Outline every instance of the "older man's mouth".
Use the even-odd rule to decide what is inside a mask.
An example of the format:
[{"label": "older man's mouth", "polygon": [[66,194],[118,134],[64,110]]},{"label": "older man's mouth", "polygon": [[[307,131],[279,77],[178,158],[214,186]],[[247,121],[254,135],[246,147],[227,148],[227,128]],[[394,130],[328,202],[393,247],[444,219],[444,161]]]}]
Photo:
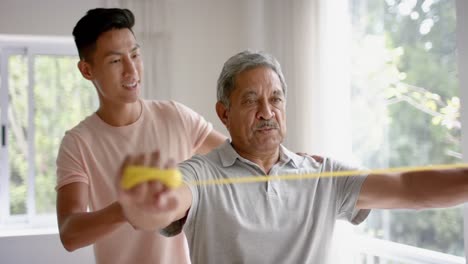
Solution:
[{"label": "older man's mouth", "polygon": [[263,133],[267,133],[271,131],[277,130],[277,127],[263,127],[261,128],[257,128],[256,131],[259,132]]}]

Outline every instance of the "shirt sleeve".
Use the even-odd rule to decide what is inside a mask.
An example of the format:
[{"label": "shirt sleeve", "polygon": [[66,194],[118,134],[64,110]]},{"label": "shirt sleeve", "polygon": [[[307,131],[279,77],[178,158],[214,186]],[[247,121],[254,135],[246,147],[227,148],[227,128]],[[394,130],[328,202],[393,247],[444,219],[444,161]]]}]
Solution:
[{"label": "shirt sleeve", "polygon": [[[366,179],[367,175],[352,175],[354,176],[338,177],[335,178],[336,182],[336,191],[338,195],[337,199],[338,217],[340,219],[346,220],[355,225],[359,224],[365,220],[371,211],[367,209],[357,209],[356,206],[360,193],[362,185]],[[354,167],[346,164],[326,159],[325,162],[329,162],[332,171],[346,171],[363,170],[363,168]]]},{"label": "shirt sleeve", "polygon": [[82,152],[77,138],[71,132],[67,132],[62,140],[59,150],[56,162],[57,169],[56,173],[57,175],[56,190],[57,190],[66,185],[75,182],[82,182],[89,185],[89,180],[88,176],[85,172],[85,168],[84,163],[82,158]]},{"label": "shirt sleeve", "polygon": [[178,102],[172,101],[174,104],[179,116],[180,116],[183,125],[185,129],[186,136],[190,141],[194,150],[198,149],[202,145],[206,138],[211,132],[213,128],[211,123],[207,122],[203,117],[188,107]]},{"label": "shirt sleeve", "polygon": [[197,175],[196,169],[194,167],[198,162],[193,158],[183,162],[178,165],[178,168],[183,176],[184,183],[188,185],[190,190],[192,194],[192,201],[191,206],[187,214],[184,218],[175,221],[165,228],[160,231],[160,234],[167,237],[174,236],[180,233],[184,229],[186,224],[189,225],[196,214],[198,206],[199,196],[199,191],[197,186],[190,184],[190,182],[197,181],[199,179]]}]

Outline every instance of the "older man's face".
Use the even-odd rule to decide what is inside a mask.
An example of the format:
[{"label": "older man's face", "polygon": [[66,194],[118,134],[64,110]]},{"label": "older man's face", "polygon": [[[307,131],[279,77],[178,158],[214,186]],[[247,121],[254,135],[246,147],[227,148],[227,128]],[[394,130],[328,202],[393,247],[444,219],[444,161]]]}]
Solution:
[{"label": "older man's face", "polygon": [[271,69],[267,67],[258,67],[243,72],[238,75],[235,80],[235,87],[230,97],[230,105],[229,109],[224,109],[224,115],[219,115],[230,133],[234,147],[239,151],[246,152],[262,152],[275,150],[283,140],[286,134],[285,99],[280,80],[277,74]]}]

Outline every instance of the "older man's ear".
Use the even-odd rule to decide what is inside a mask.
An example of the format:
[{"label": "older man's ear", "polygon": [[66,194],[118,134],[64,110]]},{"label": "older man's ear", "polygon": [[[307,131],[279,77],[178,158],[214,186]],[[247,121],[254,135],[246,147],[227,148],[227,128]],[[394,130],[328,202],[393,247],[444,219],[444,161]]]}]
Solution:
[{"label": "older man's ear", "polygon": [[221,121],[226,127],[226,128],[230,128],[228,126],[228,109],[222,102],[218,101],[216,104],[216,112],[218,116]]}]

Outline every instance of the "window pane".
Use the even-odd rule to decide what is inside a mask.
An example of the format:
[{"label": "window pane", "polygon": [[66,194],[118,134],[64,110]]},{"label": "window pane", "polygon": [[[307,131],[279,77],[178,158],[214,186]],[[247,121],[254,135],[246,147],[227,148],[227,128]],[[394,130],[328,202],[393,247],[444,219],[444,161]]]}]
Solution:
[{"label": "window pane", "polygon": [[[459,117],[460,106],[456,63],[455,30],[455,0],[435,0],[431,1],[403,0],[370,1],[350,0],[353,33],[352,60],[352,84],[353,152],[364,165],[373,168],[380,168],[452,163],[461,162],[460,138],[461,128]],[[430,210],[418,212],[400,211],[374,211],[364,226],[363,231],[376,237],[455,255],[463,256],[463,221],[461,208]]]},{"label": "window pane", "polygon": [[28,86],[27,57],[20,55],[13,55],[8,58],[9,80],[9,85],[8,89],[10,104],[8,110],[8,143],[9,162],[10,172],[10,215],[26,214],[26,202],[28,166],[27,159],[29,149],[28,142]]},{"label": "window pane", "polygon": [[56,194],[54,187],[56,182],[56,167],[55,163],[58,150],[61,140],[66,130],[70,129],[85,117],[95,111],[97,103],[95,92],[90,82],[84,79],[79,72],[76,65],[78,58],[73,56],[36,56],[34,68],[35,72],[34,97],[35,99],[35,115],[34,119],[35,131],[35,143],[36,153],[35,157],[36,171],[36,189],[35,197],[37,213],[54,213]]},{"label": "window pane", "polygon": [[54,188],[56,180],[56,167],[55,162],[59,145],[66,130],[70,129],[86,116],[91,114],[97,108],[97,100],[94,89],[91,84],[82,77],[77,68],[76,64],[79,59],[75,56],[34,56],[34,74],[35,78],[33,87],[34,113],[33,121],[34,127],[34,141],[35,153],[34,157],[27,157],[29,152],[28,137],[32,135],[32,128],[28,126],[28,93],[28,63],[27,56],[21,55],[13,55],[8,58],[9,85],[8,90],[9,99],[8,114],[8,160],[10,168],[10,183],[9,190],[11,215],[23,215],[33,212],[27,209],[28,167],[28,158],[35,164],[35,193],[34,200],[37,214],[46,214],[55,213],[55,207],[56,193]]}]

